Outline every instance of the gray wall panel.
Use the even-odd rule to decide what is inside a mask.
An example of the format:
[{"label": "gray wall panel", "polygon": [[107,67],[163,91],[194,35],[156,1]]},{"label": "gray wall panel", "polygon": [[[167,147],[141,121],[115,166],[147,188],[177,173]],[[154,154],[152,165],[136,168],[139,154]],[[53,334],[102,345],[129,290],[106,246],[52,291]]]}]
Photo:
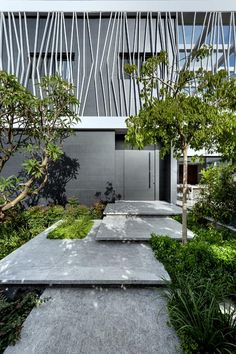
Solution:
[{"label": "gray wall panel", "polygon": [[70,181],[67,186],[67,191],[69,196],[78,197],[82,203],[91,203],[95,201],[95,192],[104,192],[106,187],[106,182],[108,181],[114,184],[115,168],[115,132],[77,132],[75,136],[70,137],[66,142],[64,150],[70,157],[78,159],[80,166],[78,181]]},{"label": "gray wall panel", "polygon": [[[105,192],[106,182],[108,181],[114,184],[115,182],[115,132],[76,132],[74,136],[72,136],[65,141],[63,149],[67,156],[71,159],[77,160],[79,164],[78,174],[77,178],[69,181],[66,186],[66,195],[69,197],[74,197],[79,199],[81,203],[91,204],[96,200],[95,195],[96,192]],[[21,169],[21,165],[24,160],[24,154],[16,153],[7,165],[2,174],[4,176],[17,175]],[[59,184],[61,180],[55,180],[55,187],[60,189]],[[60,166],[61,174],[63,174],[63,169],[67,166]]]}]

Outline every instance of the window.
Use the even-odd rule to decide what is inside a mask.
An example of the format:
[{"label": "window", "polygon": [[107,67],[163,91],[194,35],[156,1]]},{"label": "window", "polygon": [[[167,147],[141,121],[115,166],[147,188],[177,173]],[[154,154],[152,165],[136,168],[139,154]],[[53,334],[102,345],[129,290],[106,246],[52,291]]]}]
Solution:
[{"label": "window", "polygon": [[73,71],[73,64],[75,57],[75,53],[64,53],[66,52],[60,53],[40,53],[30,53],[30,57],[31,63],[30,69],[29,78],[32,79],[32,77],[37,75],[36,69],[38,69],[40,76],[49,75],[54,75],[57,73],[62,76],[63,79],[68,81],[70,78],[70,72]]},{"label": "window", "polygon": [[179,28],[179,44],[181,45],[185,44],[188,45],[193,44],[193,45],[197,43],[197,42],[201,36],[203,31],[204,31],[204,27],[201,25],[194,25],[196,26],[188,25],[183,25],[185,26],[180,25]]}]

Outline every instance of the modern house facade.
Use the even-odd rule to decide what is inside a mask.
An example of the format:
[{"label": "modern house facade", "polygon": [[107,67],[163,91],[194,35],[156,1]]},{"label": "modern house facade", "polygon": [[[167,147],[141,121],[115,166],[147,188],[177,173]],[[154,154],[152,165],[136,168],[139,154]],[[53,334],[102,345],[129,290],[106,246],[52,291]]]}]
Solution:
[{"label": "modern house facade", "polygon": [[[164,160],[160,159],[158,146],[148,146],[142,151],[127,146],[124,141],[126,129],[125,118],[131,115],[137,114],[140,108],[139,85],[124,72],[124,63],[136,64],[139,68],[146,59],[162,50],[167,51],[173,70],[162,73],[164,79],[171,79],[174,70],[179,70],[190,54],[204,44],[213,46],[212,55],[202,63],[206,69],[216,71],[221,68],[226,69],[230,75],[236,75],[236,2],[232,0],[222,1],[183,0],[123,1],[92,1],[88,0],[42,1],[31,0],[19,1],[0,1],[0,68],[16,75],[21,83],[40,96],[40,92],[35,85],[42,76],[58,73],[75,85],[77,96],[80,102],[79,113],[82,122],[73,127],[76,133],[63,144],[68,163],[78,160],[79,166],[77,178],[73,178],[67,183],[66,192],[68,196],[79,198],[81,202],[90,203],[94,201],[96,192],[104,192],[108,181],[123,199],[176,201],[177,181],[177,162],[170,153]],[[13,164],[7,168],[6,173],[16,173],[21,157],[16,156]],[[195,63],[192,70],[197,69],[199,64]]]}]

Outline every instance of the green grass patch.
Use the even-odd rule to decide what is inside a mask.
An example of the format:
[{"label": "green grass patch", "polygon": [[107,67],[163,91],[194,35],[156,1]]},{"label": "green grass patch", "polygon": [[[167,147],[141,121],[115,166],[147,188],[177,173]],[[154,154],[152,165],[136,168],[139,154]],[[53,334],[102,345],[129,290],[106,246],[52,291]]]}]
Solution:
[{"label": "green grass patch", "polygon": [[81,239],[85,238],[90,231],[94,223],[90,216],[81,216],[80,218],[76,219],[72,218],[68,218],[64,221],[56,228],[49,233],[47,237],[47,238],[52,239]]}]

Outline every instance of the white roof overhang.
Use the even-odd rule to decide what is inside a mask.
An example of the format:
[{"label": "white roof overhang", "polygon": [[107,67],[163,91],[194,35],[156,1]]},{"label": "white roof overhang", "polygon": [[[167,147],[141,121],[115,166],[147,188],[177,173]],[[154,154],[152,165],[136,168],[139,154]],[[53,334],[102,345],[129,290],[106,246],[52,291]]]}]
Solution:
[{"label": "white roof overhang", "polygon": [[0,12],[52,12],[54,11],[71,13],[72,12],[130,12],[205,12],[214,11],[227,12],[236,11],[236,0],[224,0],[226,1],[218,0],[149,0],[145,1],[141,0],[102,0],[96,1],[92,0],[18,0],[0,0]]}]

